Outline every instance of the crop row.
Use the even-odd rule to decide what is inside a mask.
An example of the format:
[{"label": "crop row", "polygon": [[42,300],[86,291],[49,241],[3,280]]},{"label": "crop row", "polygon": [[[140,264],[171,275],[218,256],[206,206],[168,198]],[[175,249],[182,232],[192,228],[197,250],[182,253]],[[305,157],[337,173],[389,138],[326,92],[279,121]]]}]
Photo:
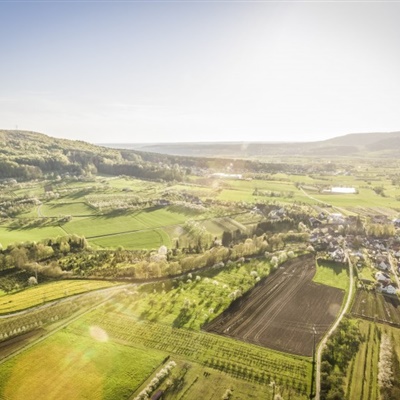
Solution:
[{"label": "crop row", "polygon": [[49,283],[33,287],[17,293],[0,297],[0,314],[5,314],[25,309],[39,305],[43,303],[69,296],[85,292],[109,287],[114,285],[113,283],[104,281],[73,280],[69,281],[61,281]]},{"label": "crop row", "polygon": [[90,306],[95,303],[101,300],[101,296],[89,295],[79,300],[72,300],[68,302],[57,303],[47,307],[35,310],[27,314],[1,319],[0,320],[0,342],[19,335],[39,328],[47,324],[52,323],[67,318],[76,312]]},{"label": "crop row", "polygon": [[[243,378],[267,383],[272,379],[279,379],[289,386],[302,392],[307,390],[307,383],[309,382],[310,364],[306,359],[287,355],[215,335],[202,332],[197,332],[173,328],[169,326],[148,322],[137,322],[134,318],[119,314],[108,313],[103,315],[98,312],[85,320],[85,324],[97,325],[106,331],[111,338],[142,345],[146,347],[180,355],[208,366],[212,366],[217,369],[225,365],[224,371],[233,375],[238,374]],[[83,326],[74,324],[74,333],[82,332]]]}]

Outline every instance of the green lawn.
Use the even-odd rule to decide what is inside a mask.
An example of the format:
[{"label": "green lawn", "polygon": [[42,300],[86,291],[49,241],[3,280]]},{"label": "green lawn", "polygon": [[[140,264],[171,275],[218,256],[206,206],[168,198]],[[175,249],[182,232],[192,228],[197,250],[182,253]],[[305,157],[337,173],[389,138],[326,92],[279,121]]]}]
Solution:
[{"label": "green lawn", "polygon": [[49,400],[78,400],[82,399],[103,400],[128,399],[147,376],[160,365],[166,354],[156,350],[120,345],[107,340],[107,334],[93,325],[79,335],[69,332],[61,331],[3,364],[0,365],[0,399],[15,400],[25,399],[30,400],[44,399]]},{"label": "green lawn", "polygon": [[347,266],[343,264],[332,261],[325,260],[319,259],[317,262],[317,268],[316,273],[313,279],[314,282],[323,284],[341,289],[347,291],[349,286],[349,279]]}]

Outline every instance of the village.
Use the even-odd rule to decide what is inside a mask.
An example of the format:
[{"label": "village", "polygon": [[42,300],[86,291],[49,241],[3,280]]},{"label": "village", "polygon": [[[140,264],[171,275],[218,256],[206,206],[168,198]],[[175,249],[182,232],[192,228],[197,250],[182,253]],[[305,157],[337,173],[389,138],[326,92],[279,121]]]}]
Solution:
[{"label": "village", "polygon": [[400,285],[399,279],[400,273],[400,239],[398,235],[400,226],[400,219],[390,220],[386,217],[378,216],[371,218],[370,224],[375,230],[371,235],[359,218],[353,216],[347,217],[339,213],[332,214],[320,214],[317,218],[311,217],[309,221],[312,228],[310,234],[310,243],[321,257],[343,263],[349,260],[355,268],[359,287],[368,290],[373,290],[388,295],[397,295]]}]

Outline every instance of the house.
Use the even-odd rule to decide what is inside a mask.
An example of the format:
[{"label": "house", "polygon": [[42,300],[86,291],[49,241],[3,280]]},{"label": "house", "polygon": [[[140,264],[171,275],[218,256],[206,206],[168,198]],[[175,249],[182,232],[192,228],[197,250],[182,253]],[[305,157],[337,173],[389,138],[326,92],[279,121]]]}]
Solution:
[{"label": "house", "polygon": [[399,258],[400,258],[400,251],[398,251],[394,253],[394,257]]},{"label": "house", "polygon": [[330,257],[333,261],[340,262],[344,262],[345,258],[345,256],[344,252],[341,248],[337,248],[335,251],[331,252],[330,253]]},{"label": "house", "polygon": [[378,282],[389,283],[391,282],[389,275],[388,275],[380,271],[375,274],[375,278]]},{"label": "house", "polygon": [[383,284],[381,287],[381,291],[384,293],[391,294],[396,294],[396,288],[391,284]]},{"label": "house", "polygon": [[377,268],[383,271],[387,271],[390,270],[390,266],[388,262],[382,261],[381,262],[377,264]]}]

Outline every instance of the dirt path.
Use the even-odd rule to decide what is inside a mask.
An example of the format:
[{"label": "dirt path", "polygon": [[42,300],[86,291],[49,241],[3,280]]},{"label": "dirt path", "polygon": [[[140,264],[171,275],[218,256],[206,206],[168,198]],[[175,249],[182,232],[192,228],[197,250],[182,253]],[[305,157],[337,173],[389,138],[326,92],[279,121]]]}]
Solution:
[{"label": "dirt path", "polygon": [[313,200],[326,206],[327,205],[333,209],[334,209],[346,215],[346,210],[340,207],[334,206],[331,204],[325,201],[320,200],[310,195],[300,186],[300,189],[306,197]]},{"label": "dirt path", "polygon": [[347,250],[345,250],[346,258],[348,263],[349,269],[349,274],[350,280],[349,287],[349,291],[346,302],[339,316],[334,324],[328,332],[320,343],[318,347],[317,353],[316,368],[316,391],[314,399],[316,400],[320,400],[321,380],[321,364],[322,352],[329,338],[333,333],[336,329],[344,316],[347,312],[350,305],[353,294],[354,289],[353,280],[353,269],[351,261],[349,256]]}]

